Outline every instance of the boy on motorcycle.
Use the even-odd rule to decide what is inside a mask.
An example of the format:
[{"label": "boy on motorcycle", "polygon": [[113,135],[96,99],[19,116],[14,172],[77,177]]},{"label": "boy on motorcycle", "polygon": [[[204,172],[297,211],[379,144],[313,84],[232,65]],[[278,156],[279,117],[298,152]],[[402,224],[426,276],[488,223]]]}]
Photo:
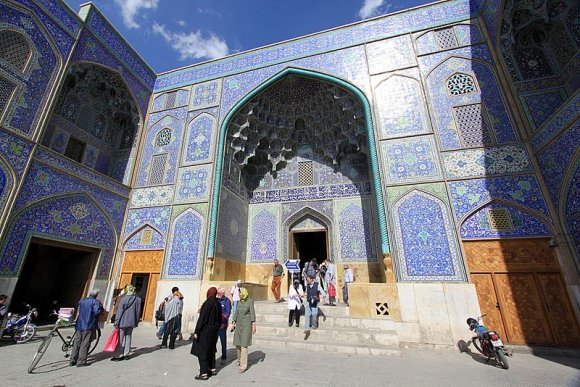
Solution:
[{"label": "boy on motorcycle", "polygon": [[2,322],[6,314],[7,310],[6,301],[8,297],[4,294],[1,294],[0,297],[0,322]]}]

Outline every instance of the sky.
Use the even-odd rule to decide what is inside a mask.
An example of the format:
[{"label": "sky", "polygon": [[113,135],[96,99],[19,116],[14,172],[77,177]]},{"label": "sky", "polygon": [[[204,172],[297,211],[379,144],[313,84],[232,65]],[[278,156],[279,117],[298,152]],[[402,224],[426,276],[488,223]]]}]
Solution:
[{"label": "sky", "polygon": [[[93,2],[157,74],[182,67],[321,31],[377,16],[394,12],[432,2],[427,0],[401,0],[397,1],[377,0],[93,0]],[[86,0],[64,0],[76,13]]]}]

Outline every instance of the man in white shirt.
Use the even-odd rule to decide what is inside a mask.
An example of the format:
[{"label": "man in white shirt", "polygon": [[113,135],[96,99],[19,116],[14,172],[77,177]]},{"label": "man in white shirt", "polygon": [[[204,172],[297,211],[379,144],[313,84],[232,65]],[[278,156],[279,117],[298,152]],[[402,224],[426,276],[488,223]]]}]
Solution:
[{"label": "man in white shirt", "polygon": [[348,307],[348,287],[350,283],[354,282],[354,274],[350,268],[349,265],[344,265],[344,271],[345,269],[343,280],[344,280],[343,293],[343,301]]}]

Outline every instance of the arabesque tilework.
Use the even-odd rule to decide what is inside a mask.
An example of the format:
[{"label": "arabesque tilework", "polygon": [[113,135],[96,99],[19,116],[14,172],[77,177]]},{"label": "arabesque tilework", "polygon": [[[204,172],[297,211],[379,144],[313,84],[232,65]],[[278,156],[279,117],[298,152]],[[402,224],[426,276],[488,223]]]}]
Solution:
[{"label": "arabesque tilework", "polygon": [[167,234],[169,227],[171,215],[171,206],[165,206],[161,207],[156,207],[136,209],[130,209],[127,214],[123,237],[125,240],[132,234],[146,225],[150,225],[161,233],[165,237]]},{"label": "arabesque tilework", "polygon": [[442,153],[443,161],[446,173],[449,178],[482,177],[488,175],[519,173],[531,172],[532,168],[525,146],[521,145],[509,145],[501,147],[490,147],[486,148]]},{"label": "arabesque tilework", "polygon": [[[10,222],[8,236],[1,246],[0,275],[9,276],[16,276],[31,238],[36,236],[66,242],[99,248],[102,252],[97,268],[97,279],[106,279],[109,274],[116,245],[116,232],[113,226],[96,203],[87,194],[78,194],[53,197],[33,204],[27,207],[22,211]],[[72,211],[73,206],[79,206],[84,209],[79,212]]]},{"label": "arabesque tilework", "polygon": [[410,67],[416,66],[417,64],[412,45],[411,39],[409,35],[400,36],[368,44],[366,47],[369,66],[369,72],[371,75],[395,70]]},{"label": "arabesque tilework", "polygon": [[249,255],[248,262],[269,262],[278,257],[278,245],[279,225],[279,212],[277,206],[250,206],[249,214],[248,230],[250,234],[248,250]]},{"label": "arabesque tilework", "polygon": [[191,208],[187,208],[175,217],[172,222],[162,277],[164,278],[173,279],[181,278],[186,279],[200,279],[202,275],[201,268],[201,264],[203,263],[204,251],[205,228],[206,216],[197,209]]},{"label": "arabesque tilework", "polygon": [[338,225],[338,234],[340,254],[340,261],[347,262],[372,262],[377,260],[374,244],[372,225],[370,208],[368,199],[343,199],[335,201],[335,218]]},{"label": "arabesque tilework", "polygon": [[225,258],[240,262],[245,262],[246,258],[248,234],[248,204],[246,200],[240,198],[225,187],[222,186],[220,196],[220,206],[216,245],[216,255]]},{"label": "arabesque tilework", "polygon": [[167,205],[172,203],[174,194],[174,188],[173,184],[168,186],[160,186],[136,189],[133,190],[131,197],[130,208],[158,206]]},{"label": "arabesque tilework", "polygon": [[14,188],[15,181],[8,165],[0,157],[0,214],[4,211],[8,198]]},{"label": "arabesque tilework", "polygon": [[198,163],[212,161],[210,159],[215,141],[214,137],[217,131],[217,119],[212,115],[204,112],[193,119],[187,126],[185,137],[185,145],[181,159],[181,165],[188,165]]},{"label": "arabesque tilework", "polygon": [[528,95],[519,97],[522,99],[522,103],[530,122],[534,128],[538,128],[542,126],[562,105],[565,99],[565,95],[563,90],[558,91],[546,92],[539,94]]},{"label": "arabesque tilework", "polygon": [[218,106],[220,102],[222,83],[221,79],[194,85],[192,89],[189,106],[189,110],[195,110],[204,109],[209,107]]},{"label": "arabesque tilework", "polygon": [[[137,250],[162,250],[165,246],[165,242],[163,236],[156,230],[150,227],[144,227],[127,240],[126,244],[124,246],[124,251]],[[151,239],[149,243],[144,243],[143,239],[143,235],[146,231],[152,233]]]},{"label": "arabesque tilework", "polygon": [[580,179],[580,156],[576,161],[573,171],[574,171],[570,176],[570,180],[567,191],[568,193],[565,204],[565,212],[564,217],[566,228],[568,232],[568,239],[572,244],[576,257],[576,261],[580,264],[580,220],[578,214],[580,207],[580,190],[578,186]]},{"label": "arabesque tilework", "polygon": [[211,165],[207,164],[205,165],[179,168],[175,192],[174,203],[187,203],[207,201],[209,197],[210,183]]},{"label": "arabesque tilework", "polygon": [[390,183],[396,183],[438,180],[442,178],[442,174],[437,155],[437,150],[433,136],[422,136],[405,139],[388,140],[381,143],[381,151],[384,162],[384,167],[386,180]]}]

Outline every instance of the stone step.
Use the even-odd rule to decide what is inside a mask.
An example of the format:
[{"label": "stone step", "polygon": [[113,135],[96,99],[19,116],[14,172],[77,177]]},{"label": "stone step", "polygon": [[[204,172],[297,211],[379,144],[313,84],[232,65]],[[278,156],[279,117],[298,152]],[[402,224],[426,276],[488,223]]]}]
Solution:
[{"label": "stone step", "polygon": [[[275,314],[288,313],[287,302],[277,303],[266,301],[260,301],[255,303],[255,309],[256,313]],[[349,308],[343,305],[332,306],[324,305],[319,305],[319,311],[323,312],[325,315],[335,317],[349,317]]]},{"label": "stone step", "polygon": [[308,351],[321,352],[326,352],[363,355],[396,356],[400,356],[401,352],[399,346],[387,346],[381,345],[360,343],[355,345],[340,343],[330,343],[324,340],[319,340],[316,336],[318,332],[314,330],[308,340],[300,339],[293,339],[268,337],[268,338],[257,336],[253,337],[253,344],[265,347],[282,350]]},{"label": "stone step", "polygon": [[[399,346],[399,339],[396,331],[378,330],[365,330],[357,328],[347,328],[327,327],[322,323],[317,330],[311,330],[311,334],[326,344],[357,345],[361,344],[370,345],[395,346]],[[272,325],[258,325],[257,331],[255,337],[264,338],[283,338],[303,340],[303,322],[301,327],[284,327]]]},{"label": "stone step", "polygon": [[[396,331],[397,327],[395,321],[383,319],[360,318],[338,317],[325,316],[319,314],[318,319],[321,326],[344,328],[354,328],[366,330]],[[268,314],[256,313],[256,322],[259,324],[276,324],[280,326],[288,325],[288,312],[286,309],[285,313],[273,314]],[[304,321],[304,316],[301,316],[301,321]]]}]

